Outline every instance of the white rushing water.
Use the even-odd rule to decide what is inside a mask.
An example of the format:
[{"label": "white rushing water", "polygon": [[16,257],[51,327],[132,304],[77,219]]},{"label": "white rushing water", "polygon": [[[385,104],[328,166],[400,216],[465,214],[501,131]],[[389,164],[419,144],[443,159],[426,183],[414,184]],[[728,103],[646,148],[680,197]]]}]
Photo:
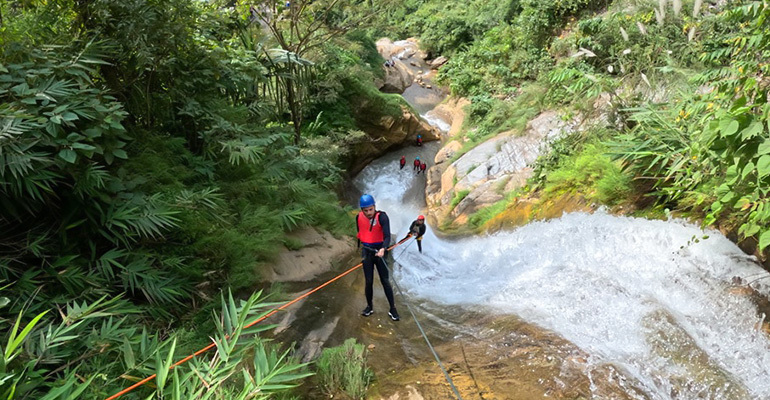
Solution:
[{"label": "white rushing water", "polygon": [[[546,222],[534,222],[515,230],[452,241],[437,238],[429,227],[421,255],[414,246],[394,251],[400,265],[393,276],[410,297],[446,306],[464,306],[499,314],[512,314],[557,333],[591,355],[588,363],[613,365],[635,381],[634,385],[650,399],[770,399],[770,340],[759,331],[756,306],[746,296],[730,292],[733,277],[770,283],[767,272],[718,232],[705,231],[682,221],[659,221],[614,216],[599,212],[592,214],[576,213]],[[369,165],[355,181],[360,191],[374,195],[378,208],[389,213],[393,233],[403,238],[412,220],[424,210],[424,176],[412,173],[410,157],[404,170],[397,169],[398,155],[389,155]],[[768,294],[762,285],[758,291]]]}]

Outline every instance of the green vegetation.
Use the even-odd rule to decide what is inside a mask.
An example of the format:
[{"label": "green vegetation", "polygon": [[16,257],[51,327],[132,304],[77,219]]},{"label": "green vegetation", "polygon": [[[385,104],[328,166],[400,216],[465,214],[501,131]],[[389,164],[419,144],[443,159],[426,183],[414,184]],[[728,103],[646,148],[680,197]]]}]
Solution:
[{"label": "green vegetation", "polygon": [[474,229],[478,229],[482,227],[493,218],[504,211],[509,204],[514,200],[515,196],[512,194],[507,194],[505,198],[497,202],[490,206],[480,209],[469,217],[468,226]]},{"label": "green vegetation", "polygon": [[[163,2],[96,0],[0,2],[0,315],[2,358],[0,365],[0,394],[5,399],[103,399],[147,375],[157,373],[158,379],[122,398],[256,398],[287,390],[308,374],[305,367],[291,358],[291,350],[259,340],[259,329],[244,329],[245,323],[259,316],[269,304],[257,294],[242,302],[224,295],[218,312],[221,293],[248,293],[258,286],[264,264],[271,263],[282,243],[293,249],[302,245],[286,235],[305,226],[317,226],[338,235],[352,233],[348,216],[337,197],[350,145],[363,137],[350,106],[352,100],[401,114],[398,102],[367,85],[382,65],[370,36],[344,28],[365,14],[364,10],[322,19],[318,15],[352,9],[350,2],[309,1],[302,14],[279,10],[273,14],[293,17],[267,21],[274,29],[265,31],[257,20],[270,15],[250,13],[250,4],[219,1],[171,0]],[[207,344],[216,338],[216,358],[202,356],[172,371],[169,365]],[[279,40],[288,28],[299,34],[286,41]]]},{"label": "green vegetation", "polygon": [[286,237],[283,242],[284,246],[290,250],[298,250],[304,247],[305,247],[305,243],[301,240],[297,238],[290,237]]},{"label": "green vegetation", "polygon": [[465,197],[467,197],[470,192],[469,188],[464,190],[461,190],[456,192],[454,195],[450,204],[450,211],[454,209]]},{"label": "green vegetation", "polygon": [[768,65],[762,61],[770,54],[770,35],[765,25],[770,15],[770,4],[759,2],[749,2],[713,16],[703,25],[712,27],[714,35],[704,35],[699,59],[706,66],[691,80],[698,85],[709,85],[712,90],[706,93],[692,92],[680,96],[666,106],[649,105],[633,111],[633,119],[637,126],[618,138],[616,151],[628,162],[630,170],[654,180],[653,192],[662,201],[680,208],[705,215],[704,224],[713,224],[721,220],[736,224],[741,238],[757,237],[760,251],[770,245],[770,206],[766,197],[770,186],[770,108],[767,104],[770,87],[762,77],[768,73]]},{"label": "green vegetation", "polygon": [[606,153],[606,148],[601,145],[587,145],[585,149],[574,155],[563,159],[558,166],[547,174],[543,192],[546,196],[564,193],[579,193],[589,200],[604,204],[614,205],[624,200],[632,192],[631,181],[631,176],[622,171],[619,163],[612,161]]},{"label": "green vegetation", "polygon": [[366,365],[366,350],[364,344],[358,344],[354,338],[349,338],[341,346],[324,349],[316,364],[318,372],[317,377],[325,391],[331,395],[339,393],[344,393],[354,399],[361,399],[365,398],[366,391],[373,377],[373,373]]}]

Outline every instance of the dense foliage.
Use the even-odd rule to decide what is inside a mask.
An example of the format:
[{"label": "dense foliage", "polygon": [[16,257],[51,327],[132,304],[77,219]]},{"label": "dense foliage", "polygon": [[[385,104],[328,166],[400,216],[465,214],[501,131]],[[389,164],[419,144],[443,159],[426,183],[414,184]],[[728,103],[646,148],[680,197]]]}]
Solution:
[{"label": "dense foliage", "polygon": [[738,233],[744,238],[757,237],[759,250],[770,247],[770,207],[767,196],[770,189],[770,107],[768,103],[770,83],[767,79],[770,69],[766,61],[770,55],[770,33],[766,28],[770,13],[770,5],[766,2],[750,2],[715,15],[710,23],[717,34],[704,37],[702,51],[698,56],[705,66],[691,81],[709,88],[705,93],[693,92],[682,95],[667,107],[651,106],[635,112],[636,129],[621,137],[620,151],[638,173],[652,174],[655,179],[655,194],[680,208],[696,210],[706,214],[704,224],[712,224],[724,219],[738,227]]},{"label": "dense foliage", "polygon": [[[315,225],[341,235],[351,228],[335,193],[342,179],[343,159],[351,142],[362,139],[346,102],[353,96],[380,97],[366,86],[344,87],[339,81],[369,79],[380,62],[369,37],[340,28],[340,15],[305,24],[308,14],[302,14],[299,27],[276,26],[274,31],[264,30],[248,6],[228,2],[119,0],[13,2],[0,4],[0,273],[0,396],[9,399],[103,398],[155,371],[154,385],[126,398],[144,398],[153,392],[158,398],[255,398],[288,388],[306,374],[289,354],[263,342],[242,327],[265,307],[259,295],[242,302],[223,296],[222,311],[209,318],[223,288],[253,288],[291,230]],[[199,360],[187,367],[170,369],[171,363],[210,341],[208,337],[217,338],[217,355],[213,361]],[[278,38],[291,28],[322,36],[303,49],[282,48]],[[316,1],[306,12],[332,5],[345,10],[346,3]],[[324,109],[338,117],[334,124],[324,119]],[[333,61],[342,56],[347,61],[341,66]]]}]

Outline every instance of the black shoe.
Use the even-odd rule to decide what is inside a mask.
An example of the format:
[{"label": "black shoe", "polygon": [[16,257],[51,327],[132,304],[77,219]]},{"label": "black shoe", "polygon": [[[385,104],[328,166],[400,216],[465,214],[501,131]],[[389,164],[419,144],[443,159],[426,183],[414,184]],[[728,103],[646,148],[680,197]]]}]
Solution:
[{"label": "black shoe", "polygon": [[367,306],[362,312],[361,315],[367,317],[373,314],[374,311],[373,311],[372,307]]},{"label": "black shoe", "polygon": [[396,309],[394,308],[392,308],[388,313],[388,314],[393,321],[399,321],[400,319],[400,318]]}]

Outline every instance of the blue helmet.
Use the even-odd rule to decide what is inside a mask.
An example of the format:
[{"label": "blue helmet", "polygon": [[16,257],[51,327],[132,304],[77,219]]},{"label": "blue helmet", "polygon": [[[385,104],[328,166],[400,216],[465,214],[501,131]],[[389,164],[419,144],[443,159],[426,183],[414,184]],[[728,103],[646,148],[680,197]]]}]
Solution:
[{"label": "blue helmet", "polygon": [[421,138],[421,134],[420,136],[418,133],[417,138]]},{"label": "blue helmet", "polygon": [[360,208],[363,208],[375,205],[375,201],[373,197],[369,194],[365,194],[361,196],[359,200],[359,204]]},{"label": "blue helmet", "polygon": [[419,160],[421,158],[418,156],[417,155],[416,160]]}]

